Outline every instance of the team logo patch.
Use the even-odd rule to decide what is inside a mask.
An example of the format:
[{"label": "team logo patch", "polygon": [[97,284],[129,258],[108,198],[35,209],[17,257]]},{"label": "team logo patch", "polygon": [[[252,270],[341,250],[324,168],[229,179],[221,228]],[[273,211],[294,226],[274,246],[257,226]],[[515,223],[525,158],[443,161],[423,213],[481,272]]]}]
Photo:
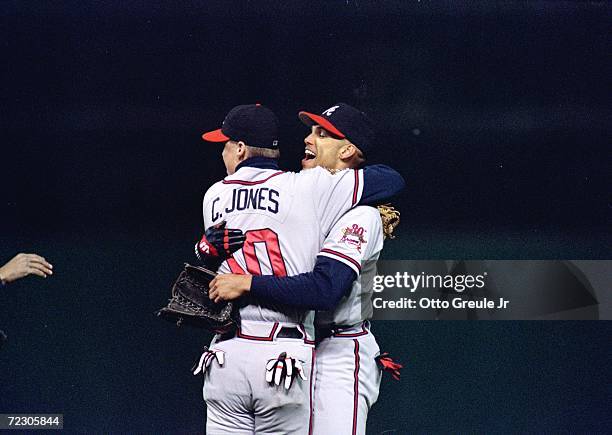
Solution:
[{"label": "team logo patch", "polygon": [[353,224],[353,225],[342,230],[343,235],[339,242],[339,243],[343,243],[351,247],[355,247],[360,254],[361,250],[363,244],[367,243],[364,237],[365,229],[357,224]]}]

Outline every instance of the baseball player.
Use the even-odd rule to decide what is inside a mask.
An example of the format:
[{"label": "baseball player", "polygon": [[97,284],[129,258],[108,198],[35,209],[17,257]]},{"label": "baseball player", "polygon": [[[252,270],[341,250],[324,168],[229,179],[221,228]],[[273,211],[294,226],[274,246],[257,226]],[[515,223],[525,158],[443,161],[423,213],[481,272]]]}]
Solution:
[{"label": "baseball player", "polygon": [[[220,273],[235,273],[257,275],[292,276],[312,270],[319,247],[339,217],[351,208],[363,203],[373,203],[396,193],[405,185],[402,177],[390,168],[379,165],[332,174],[321,167],[294,173],[280,171],[277,164],[278,150],[277,119],[270,110],[260,105],[236,106],[228,113],[220,129],[203,134],[204,140],[225,143],[222,155],[229,176],[214,185],[205,193],[203,204],[204,224],[206,231],[224,222],[230,228],[242,228],[245,236],[244,246],[230,256],[228,246],[213,247],[204,238],[199,244],[201,251],[226,257],[219,268]],[[314,352],[314,336],[313,313],[301,307],[290,307],[252,297],[240,309],[241,324],[235,333],[217,337],[200,361],[200,368],[205,374],[203,394],[207,405],[207,434],[237,434],[306,434],[310,431],[311,416],[312,356]],[[290,383],[278,387],[268,376],[278,364],[283,366]]]},{"label": "baseball player", "polygon": [[[365,434],[367,412],[377,399],[382,374],[377,364],[377,359],[398,377],[400,367],[384,355],[380,359],[380,350],[370,329],[368,320],[373,312],[371,300],[373,279],[376,273],[376,263],[383,246],[383,229],[380,214],[375,207],[359,206],[347,212],[333,225],[324,242],[312,272],[290,277],[224,275],[211,282],[211,298],[228,300],[234,299],[246,292],[272,302],[319,310],[315,318],[317,345],[316,355],[313,434]],[[321,116],[302,111],[299,116],[303,123],[311,127],[311,133],[305,138],[306,150],[302,165],[304,169],[320,166],[335,170],[357,167],[365,161],[364,153],[371,149],[375,137],[367,118],[363,113],[348,105],[339,103],[324,111]]]},{"label": "baseball player", "polygon": [[[368,411],[378,398],[381,375],[377,360],[397,376],[401,367],[384,356],[380,359],[380,350],[370,330],[368,319],[372,317],[372,281],[376,272],[376,263],[383,246],[383,228],[378,210],[372,207],[360,206],[345,213],[333,226],[325,239],[312,272],[284,278],[261,276],[224,275],[211,282],[211,298],[228,300],[234,299],[246,292],[271,302],[319,310],[315,320],[317,340],[313,434],[364,434]],[[339,103],[318,115],[302,111],[299,115],[301,120],[312,129],[305,140],[306,146],[302,167],[306,169],[319,165],[334,170],[358,167],[365,161],[365,153],[373,147],[374,133],[370,128],[363,129],[371,124],[365,115],[347,104]]]}]

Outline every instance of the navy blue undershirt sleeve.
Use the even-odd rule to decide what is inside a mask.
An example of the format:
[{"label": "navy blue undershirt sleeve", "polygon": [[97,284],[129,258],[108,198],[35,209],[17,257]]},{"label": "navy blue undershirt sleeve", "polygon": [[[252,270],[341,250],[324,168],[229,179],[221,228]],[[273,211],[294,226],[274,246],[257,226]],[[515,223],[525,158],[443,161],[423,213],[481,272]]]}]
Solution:
[{"label": "navy blue undershirt sleeve", "polygon": [[267,301],[306,309],[331,311],[335,308],[344,295],[349,294],[353,282],[358,276],[353,269],[341,262],[324,256],[319,256],[312,272],[305,273],[290,277],[260,276],[253,276],[250,290],[252,295]]},{"label": "navy blue undershirt sleeve", "polygon": [[405,186],[405,181],[401,174],[390,167],[381,164],[371,165],[363,167],[364,186],[361,199],[359,202],[360,205],[375,205],[388,200],[392,197],[400,192]]}]

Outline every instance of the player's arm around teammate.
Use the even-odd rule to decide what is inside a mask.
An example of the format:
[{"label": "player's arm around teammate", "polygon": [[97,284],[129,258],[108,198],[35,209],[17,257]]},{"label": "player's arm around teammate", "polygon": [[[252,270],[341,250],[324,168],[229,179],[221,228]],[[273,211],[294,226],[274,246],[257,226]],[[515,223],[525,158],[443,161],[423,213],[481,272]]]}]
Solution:
[{"label": "player's arm around teammate", "polygon": [[[258,295],[280,303],[320,310],[330,310],[334,308],[355,279],[359,271],[346,255],[334,255],[332,249],[324,249],[319,255],[313,271],[308,273],[280,279],[272,276],[223,275],[212,281],[210,295],[213,300],[233,300],[252,290]],[[307,112],[299,112],[299,119],[310,128],[310,132],[304,140],[305,148],[302,164],[303,169],[322,167],[334,172],[357,168],[364,165],[366,153],[375,146],[376,136],[371,120],[361,111],[344,103],[339,103],[326,110],[320,115]],[[372,202],[395,195],[406,186],[403,178],[393,170],[383,165],[374,165],[366,168],[371,168],[370,183],[365,186],[361,204]],[[344,240],[360,244],[358,235],[349,234],[353,229],[347,228]],[[376,223],[380,225],[380,218],[376,212]],[[368,174],[365,170],[363,177],[367,180]]]}]

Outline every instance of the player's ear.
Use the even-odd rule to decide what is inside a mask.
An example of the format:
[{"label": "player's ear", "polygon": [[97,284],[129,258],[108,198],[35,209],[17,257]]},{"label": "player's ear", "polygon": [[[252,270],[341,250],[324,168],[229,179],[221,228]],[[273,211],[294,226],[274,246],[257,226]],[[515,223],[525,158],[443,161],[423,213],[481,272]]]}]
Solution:
[{"label": "player's ear", "polygon": [[366,160],[362,152],[358,147],[353,144],[349,142],[341,149],[341,153],[340,158],[345,165],[350,168],[357,168],[364,164]]},{"label": "player's ear", "polygon": [[247,147],[245,143],[242,141],[238,141],[237,143],[236,152],[236,156],[237,156],[239,160],[246,158]]},{"label": "player's ear", "polygon": [[341,160],[349,160],[354,157],[353,156],[357,154],[358,150],[357,149],[352,143],[348,142],[340,148],[339,152],[339,156]]}]

